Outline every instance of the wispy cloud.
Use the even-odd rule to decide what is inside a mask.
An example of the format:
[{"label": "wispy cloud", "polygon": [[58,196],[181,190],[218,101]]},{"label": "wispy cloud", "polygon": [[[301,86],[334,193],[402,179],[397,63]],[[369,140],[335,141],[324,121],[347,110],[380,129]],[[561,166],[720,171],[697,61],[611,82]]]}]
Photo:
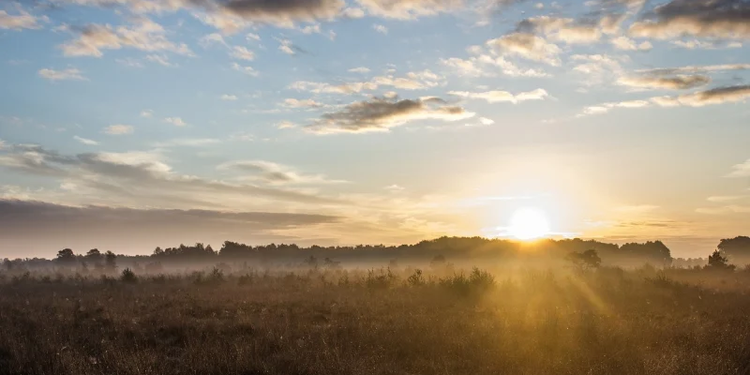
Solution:
[{"label": "wispy cloud", "polygon": [[379,24],[375,24],[371,27],[377,32],[386,35],[388,34],[388,29],[386,26]]},{"label": "wispy cloud", "polygon": [[74,136],[73,138],[77,141],[83,144],[88,145],[96,145],[100,144],[96,141],[78,136]]},{"label": "wispy cloud", "polygon": [[187,126],[187,124],[182,118],[178,117],[168,117],[164,119],[164,122],[171,124],[178,127],[182,127]]},{"label": "wispy cloud", "polygon": [[452,91],[448,93],[451,95],[467,98],[484,100],[490,103],[509,102],[514,104],[526,101],[535,100],[542,100],[550,96],[545,89],[537,89],[532,91],[515,94],[505,91],[472,92],[462,91]]},{"label": "wispy cloud", "polygon": [[70,80],[88,80],[83,76],[81,71],[75,68],[69,68],[62,70],[57,70],[45,68],[38,71],[38,75],[43,78],[53,81]]},{"label": "wispy cloud", "polygon": [[106,134],[113,135],[119,135],[132,134],[134,130],[133,126],[121,124],[114,124],[116,125],[111,125],[105,128],[104,131]]},{"label": "wispy cloud", "polygon": [[0,29],[20,30],[25,29],[38,29],[42,28],[41,23],[47,22],[50,20],[45,16],[37,17],[19,8],[16,15],[7,13],[5,10],[0,10]]},{"label": "wispy cloud", "polygon": [[728,174],[727,173],[726,177],[750,177],[750,159],[749,159],[743,163],[737,164],[732,167],[732,171]]}]

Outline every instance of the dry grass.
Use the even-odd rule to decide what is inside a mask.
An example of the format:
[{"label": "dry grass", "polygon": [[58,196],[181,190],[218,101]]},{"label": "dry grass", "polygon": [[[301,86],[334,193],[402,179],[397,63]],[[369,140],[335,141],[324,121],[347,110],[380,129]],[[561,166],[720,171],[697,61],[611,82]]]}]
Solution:
[{"label": "dry grass", "polygon": [[584,274],[532,270],[490,274],[477,271],[451,277],[427,271],[415,282],[414,271],[308,271],[225,275],[218,272],[178,276],[137,276],[131,280],[77,277],[5,276],[0,284],[0,374],[481,374],[745,374],[750,372],[750,299],[747,294],[750,278],[745,273],[715,274],[704,271],[669,270],[665,272],[606,269]]}]

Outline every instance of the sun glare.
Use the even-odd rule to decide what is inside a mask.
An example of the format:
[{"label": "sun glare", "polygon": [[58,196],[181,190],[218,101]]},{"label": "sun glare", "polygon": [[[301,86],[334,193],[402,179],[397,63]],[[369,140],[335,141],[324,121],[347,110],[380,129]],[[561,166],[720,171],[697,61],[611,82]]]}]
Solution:
[{"label": "sun glare", "polygon": [[549,234],[550,230],[549,222],[544,211],[534,208],[522,208],[516,211],[515,211],[510,220],[508,231],[509,234],[514,237],[521,240],[531,240],[543,237]]}]

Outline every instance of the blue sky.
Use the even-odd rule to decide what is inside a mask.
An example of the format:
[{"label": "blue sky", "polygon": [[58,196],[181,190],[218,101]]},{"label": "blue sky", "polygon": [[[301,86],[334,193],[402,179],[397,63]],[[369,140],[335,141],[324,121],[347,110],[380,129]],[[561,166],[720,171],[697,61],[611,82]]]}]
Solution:
[{"label": "blue sky", "polygon": [[505,236],[512,213],[529,206],[548,217],[552,236],[576,236],[620,242],[663,239],[677,256],[704,256],[723,238],[743,234],[750,223],[750,105],[750,18],[750,4],[745,0],[543,2],[500,0],[287,0],[272,2],[253,0],[51,0],[0,4],[0,198],[5,244],[0,256],[48,256],[61,247],[100,247],[128,253],[147,253],[154,247],[201,241],[217,245],[225,239],[254,243],[285,242],[332,244],[411,242],[442,235]]}]

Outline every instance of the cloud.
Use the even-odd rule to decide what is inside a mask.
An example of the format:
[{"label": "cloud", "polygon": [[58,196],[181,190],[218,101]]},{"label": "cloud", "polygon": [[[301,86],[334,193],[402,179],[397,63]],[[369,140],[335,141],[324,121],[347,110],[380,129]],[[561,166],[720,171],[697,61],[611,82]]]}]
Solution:
[{"label": "cloud", "polygon": [[306,81],[298,81],[291,84],[288,88],[300,91],[307,91],[315,93],[325,93],[348,94],[358,93],[364,91],[373,91],[384,86],[407,90],[421,90],[438,86],[444,82],[442,77],[429,70],[423,70],[425,71],[411,72],[402,77],[398,77],[391,75],[373,77],[370,81],[362,82],[352,82],[336,84]]},{"label": "cloud", "polygon": [[601,114],[608,113],[611,109],[618,108],[640,108],[649,107],[651,104],[651,102],[644,100],[632,100],[630,101],[615,102],[603,103],[598,105],[585,107],[581,113],[576,116],[581,117]]},{"label": "cloud", "polygon": [[233,46],[230,55],[234,58],[249,61],[255,60],[255,56],[253,52],[242,46]]},{"label": "cloud", "polygon": [[319,108],[323,106],[321,103],[314,101],[316,100],[308,99],[300,100],[292,98],[288,98],[284,100],[283,106],[290,108]]},{"label": "cloud", "polygon": [[49,69],[45,68],[38,71],[38,75],[43,78],[53,81],[64,80],[88,80],[83,76],[81,71],[75,68],[68,68],[63,70],[59,70]]},{"label": "cloud", "polygon": [[297,125],[289,121],[283,121],[275,125],[279,129],[289,129],[297,127],[295,126]]},{"label": "cloud", "polygon": [[543,100],[549,96],[546,90],[542,89],[537,89],[532,91],[515,94],[505,91],[472,92],[462,91],[452,91],[448,93],[451,95],[474,99],[479,99],[484,100],[490,103],[508,102],[516,104],[520,102],[531,100]]},{"label": "cloud", "polygon": [[549,76],[545,72],[531,68],[525,69],[520,68],[513,63],[507,60],[503,56],[495,57],[480,52],[479,56],[471,57],[467,59],[456,58],[440,59],[441,64],[455,69],[460,75],[467,76],[495,76],[498,72],[511,77],[545,77]]},{"label": "cloud", "polygon": [[105,128],[104,131],[106,134],[113,135],[119,135],[132,134],[134,130],[132,126],[128,125],[118,124],[114,124],[116,125],[111,125]]},{"label": "cloud", "polygon": [[563,51],[556,45],[548,42],[542,38],[533,34],[516,32],[494,39],[487,41],[487,45],[496,49],[496,51],[504,55],[510,55],[522,57],[527,59],[546,63],[553,66],[560,66],[559,54]]},{"label": "cloud", "polygon": [[688,106],[697,107],[742,101],[750,97],[750,85],[744,85],[738,86],[721,87],[689,94],[679,96],[677,99],[680,104]]},{"label": "cloud", "polygon": [[93,140],[84,138],[77,136],[72,137],[77,141],[83,144],[88,145],[98,145],[99,143]]},{"label": "cloud", "polygon": [[154,147],[160,148],[169,147],[201,147],[221,143],[221,140],[213,138],[182,138],[180,139],[175,139],[163,142],[154,143]]},{"label": "cloud", "polygon": [[287,39],[280,39],[278,40],[280,44],[278,48],[280,51],[286,54],[290,55],[294,55],[296,54],[298,49],[296,48],[295,47],[291,41]]},{"label": "cloud", "polygon": [[121,59],[115,59],[116,62],[124,66],[131,68],[144,68],[145,66],[142,61],[132,58],[123,58]]},{"label": "cloud", "polygon": [[139,17],[134,22],[133,27],[120,26],[115,29],[108,25],[102,25],[92,24],[84,27],[78,31],[78,38],[60,45],[65,56],[85,56],[102,57],[104,49],[117,50],[125,47],[129,47],[148,52],[165,51],[186,55],[194,55],[185,43],[177,44],[169,41],[166,36],[166,32],[162,26],[147,18]]},{"label": "cloud", "polygon": [[163,66],[170,67],[174,67],[175,65],[170,62],[167,56],[163,55],[158,55],[152,54],[146,56],[146,60],[157,63]]},{"label": "cloud", "polygon": [[164,119],[164,122],[169,123],[175,126],[182,127],[186,126],[187,124],[184,120],[179,117],[168,117]]},{"label": "cloud", "polygon": [[259,76],[259,72],[250,66],[243,66],[236,63],[232,63],[232,69],[238,71],[242,73],[250,76],[255,77]]},{"label": "cloud", "polygon": [[341,133],[356,133],[376,131],[389,131],[390,128],[402,125],[412,121],[427,120],[456,121],[472,117],[476,114],[467,111],[461,107],[448,105],[444,100],[437,98],[429,98],[412,100],[406,99],[402,100],[394,99],[374,98],[367,101],[356,102],[348,105],[340,111],[325,114],[315,122],[305,127],[307,131],[318,134]]},{"label": "cloud", "polygon": [[706,85],[711,82],[710,77],[702,75],[679,75],[671,77],[649,76],[622,77],[618,80],[618,84],[630,87],[646,89],[658,89],[681,90],[690,89]]},{"label": "cloud", "polygon": [[331,20],[338,16],[345,4],[343,0],[276,0],[272,1],[262,0],[236,0],[217,2],[221,13],[227,13],[255,23],[268,24],[291,28],[297,22],[315,22],[321,20]]},{"label": "cloud", "polygon": [[149,206],[154,207],[178,207],[187,206],[196,208],[211,207],[230,207],[234,209],[275,201],[277,205],[284,201],[317,205],[332,204],[345,204],[340,200],[323,197],[307,192],[251,184],[209,179],[178,173],[162,160],[161,154],[154,152],[91,153],[66,155],[34,145],[13,145],[9,149],[0,151],[0,167],[27,174],[58,179],[66,186],[65,197],[68,202],[81,201],[90,203],[103,202],[108,204]]},{"label": "cloud", "polygon": [[394,184],[384,187],[384,189],[389,191],[393,193],[396,193],[405,190],[405,188],[397,184]]},{"label": "cloud", "polygon": [[341,13],[342,18],[351,19],[357,19],[362,18],[365,16],[365,12],[363,9],[354,7],[344,9]]},{"label": "cloud", "polygon": [[726,49],[741,48],[743,47],[742,43],[736,42],[703,41],[694,39],[685,41],[681,40],[670,41],[672,44],[679,47],[687,49],[707,49],[711,50],[716,49]]},{"label": "cloud", "polygon": [[587,55],[575,54],[569,59],[577,64],[572,71],[583,74],[585,78],[582,82],[586,85],[590,86],[599,85],[613,81],[623,75],[623,69],[617,58],[603,54],[595,54]]},{"label": "cloud", "polygon": [[226,101],[234,101],[238,100],[238,97],[236,95],[232,95],[224,94],[225,95],[221,95],[220,99]]},{"label": "cloud", "polygon": [[222,35],[218,33],[212,33],[204,36],[199,39],[199,43],[202,47],[207,48],[215,44],[221,45],[228,48],[231,46],[227,43]]},{"label": "cloud", "polygon": [[736,86],[721,87],[672,97],[668,96],[651,97],[647,100],[635,100],[619,102],[605,103],[584,108],[582,112],[577,117],[607,113],[614,108],[643,108],[655,106],[662,107],[675,107],[679,106],[694,107],[700,107],[710,105],[716,105],[742,101],[750,97],[750,85]]},{"label": "cloud", "polygon": [[639,43],[625,36],[619,36],[614,38],[610,41],[612,45],[616,48],[620,50],[629,51],[647,51],[652,50],[653,46],[650,42],[646,41]]},{"label": "cloud", "polygon": [[237,172],[248,173],[241,178],[253,180],[260,180],[272,184],[316,184],[343,183],[347,181],[335,180],[330,180],[322,175],[309,175],[301,173],[291,167],[271,162],[259,160],[249,160],[247,161],[233,161],[222,164],[217,167],[220,170],[225,170]]},{"label": "cloud", "polygon": [[517,27],[517,31],[524,33],[538,33],[544,35],[552,40],[562,42],[569,44],[587,44],[596,42],[601,39],[602,31],[598,24],[590,22],[581,22],[568,18],[561,18],[546,16],[539,16],[521,21]]},{"label": "cloud", "polygon": [[361,73],[365,74],[370,72],[371,71],[369,68],[365,67],[356,67],[358,68],[353,68],[348,70],[348,72],[355,73]]},{"label": "cloud", "polygon": [[743,70],[750,70],[750,64],[723,64],[719,65],[689,66],[670,68],[662,68],[638,70],[637,72],[648,75],[664,75],[687,74],[703,73],[724,71]]},{"label": "cloud", "polygon": [[389,29],[385,26],[380,24],[375,24],[372,26],[375,31],[382,34],[388,34]]},{"label": "cloud", "polygon": [[628,32],[633,36],[666,39],[689,35],[697,37],[710,38],[745,39],[750,37],[750,3],[746,0],[673,0],[665,4],[655,7],[653,11],[645,14],[639,21],[632,24]]},{"label": "cloud", "polygon": [[151,110],[143,110],[140,114],[141,117],[148,118],[152,117],[153,113],[153,111]]},{"label": "cloud", "polygon": [[42,28],[39,21],[48,22],[49,20],[46,16],[38,17],[20,9],[17,15],[12,15],[3,10],[0,10],[0,29],[20,30],[25,29],[38,29]]},{"label": "cloud", "polygon": [[416,19],[423,16],[430,16],[449,11],[461,9],[464,5],[464,0],[356,0],[361,5],[372,15],[387,18],[402,19],[400,20]]},{"label": "cloud", "polygon": [[[314,227],[338,222],[340,217],[314,214],[207,210],[159,209],[141,209],[102,205],[66,205],[40,201],[5,199],[0,199],[0,235],[4,240],[4,245],[26,254],[32,251],[47,251],[63,246],[76,249],[103,248],[119,252],[151,249],[157,246],[169,246],[184,242],[212,243],[216,246],[227,240],[245,242],[256,241],[261,237],[263,241],[283,238],[284,232],[303,227]],[[44,237],[37,234],[44,233]]]},{"label": "cloud", "polygon": [[725,176],[733,178],[742,177],[750,177],[750,159],[749,159],[743,163],[737,164],[732,167],[732,171]]}]

